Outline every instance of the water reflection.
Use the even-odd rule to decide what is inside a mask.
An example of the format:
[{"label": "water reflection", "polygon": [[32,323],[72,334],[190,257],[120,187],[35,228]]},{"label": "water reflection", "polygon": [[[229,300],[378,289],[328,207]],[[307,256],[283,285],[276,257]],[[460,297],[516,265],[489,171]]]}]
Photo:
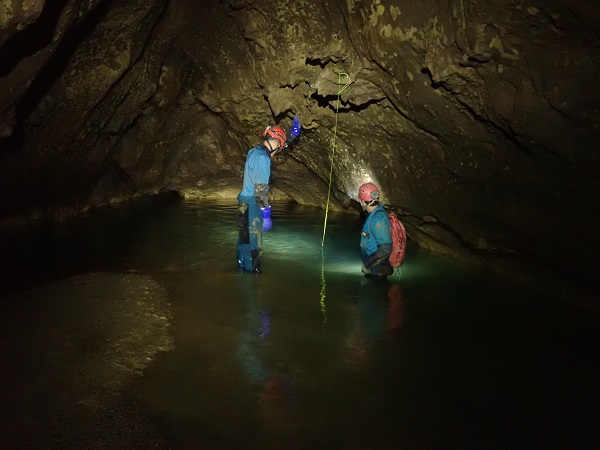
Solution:
[{"label": "water reflection", "polygon": [[[3,284],[16,288],[95,271],[108,271],[115,277],[135,271],[149,278],[167,292],[173,309],[172,332],[175,348],[148,362],[148,368],[134,382],[135,399],[174,448],[548,448],[550,444],[580,443],[569,448],[598,448],[597,430],[599,329],[597,320],[567,304],[529,292],[410,246],[402,272],[385,280],[365,279],[360,271],[359,235],[363,220],[331,213],[325,245],[321,246],[323,211],[312,208],[275,204],[273,212],[274,229],[264,235],[263,275],[255,276],[238,272],[236,261],[235,203],[149,203],[125,206],[45,230],[41,234],[4,237],[3,257],[12,262],[2,275]],[[6,411],[25,407],[12,402]],[[30,310],[36,310],[33,297]]]},{"label": "water reflection", "polygon": [[264,346],[268,345],[268,340],[270,333],[270,324],[267,309],[261,309],[261,305],[258,299],[259,293],[256,291],[260,288],[259,283],[251,283],[255,279],[248,277],[244,277],[244,280],[248,286],[243,289],[245,295],[244,302],[245,313],[244,314],[244,326],[237,352],[237,358],[249,376],[252,382],[260,385],[267,379],[268,371],[262,360],[261,353]]},{"label": "water reflection", "polygon": [[285,373],[281,365],[274,365],[269,359],[269,352],[272,342],[277,336],[272,336],[272,313],[264,300],[260,281],[257,276],[244,273],[241,277],[242,291],[244,295],[244,312],[243,317],[244,323],[236,352],[236,357],[239,363],[243,368],[255,392],[259,395],[259,399],[275,402],[281,401],[293,394],[292,377]]},{"label": "water reflection", "polygon": [[360,366],[366,363],[370,354],[376,348],[377,343],[387,338],[393,338],[401,329],[404,319],[404,308],[401,289],[399,283],[387,280],[366,278],[361,282],[357,297],[355,326],[347,340],[347,346],[350,350],[350,359],[355,365]]}]

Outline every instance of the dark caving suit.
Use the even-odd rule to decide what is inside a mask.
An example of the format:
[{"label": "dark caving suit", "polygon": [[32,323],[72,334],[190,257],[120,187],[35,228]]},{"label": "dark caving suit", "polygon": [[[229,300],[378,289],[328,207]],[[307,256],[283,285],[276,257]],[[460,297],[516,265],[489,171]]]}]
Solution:
[{"label": "dark caving suit", "polygon": [[362,229],[360,246],[361,250],[361,258],[364,266],[370,273],[366,276],[375,277],[386,277],[393,274],[394,270],[389,261],[389,257],[392,252],[391,227],[387,212],[380,204],[369,215],[366,220]]},{"label": "dark caving suit", "polygon": [[260,254],[262,250],[262,240],[263,222],[260,208],[266,208],[269,204],[269,184],[271,161],[268,150],[263,143],[251,149],[248,154],[245,165],[243,185],[242,189],[238,196],[238,243],[237,250],[238,264],[244,271],[251,272],[260,270]]}]

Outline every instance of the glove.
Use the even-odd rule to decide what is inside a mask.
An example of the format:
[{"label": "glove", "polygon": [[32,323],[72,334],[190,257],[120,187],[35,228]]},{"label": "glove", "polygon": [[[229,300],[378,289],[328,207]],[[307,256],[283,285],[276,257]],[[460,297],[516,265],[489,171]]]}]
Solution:
[{"label": "glove", "polygon": [[365,274],[365,275],[369,275],[371,272],[370,270],[366,268],[364,264],[362,264],[361,267],[361,272]]},{"label": "glove", "polygon": [[294,116],[293,123],[291,129],[291,134],[294,138],[298,136],[300,134],[301,130],[301,124],[299,119],[299,115],[298,113]]},{"label": "glove", "polygon": [[272,227],[271,210],[271,206],[266,206],[268,207],[260,208],[263,220],[263,231],[269,231]]}]

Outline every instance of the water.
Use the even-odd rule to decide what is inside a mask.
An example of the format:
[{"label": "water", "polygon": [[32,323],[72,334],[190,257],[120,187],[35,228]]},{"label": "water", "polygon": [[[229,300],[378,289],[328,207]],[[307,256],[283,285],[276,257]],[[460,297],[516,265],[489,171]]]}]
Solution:
[{"label": "water", "polygon": [[273,230],[265,234],[261,276],[239,273],[235,259],[235,203],[193,203],[167,198],[156,202],[146,200],[95,212],[85,218],[10,234],[3,244],[3,260],[10,262],[2,277],[3,308],[12,310],[26,287],[38,286],[27,298],[29,305],[49,304],[46,286],[69,282],[93,274],[106,286],[118,277],[136,284],[128,277],[143,277],[146,291],[164,291],[168,301],[168,330],[170,344],[155,352],[119,386],[136,403],[135,414],[143,417],[165,448],[490,448],[599,448],[600,318],[559,299],[537,294],[485,273],[409,246],[402,272],[384,283],[369,282],[361,275],[358,242],[362,218],[330,212],[324,251],[321,247],[324,212],[315,208],[278,204],[273,207]]}]

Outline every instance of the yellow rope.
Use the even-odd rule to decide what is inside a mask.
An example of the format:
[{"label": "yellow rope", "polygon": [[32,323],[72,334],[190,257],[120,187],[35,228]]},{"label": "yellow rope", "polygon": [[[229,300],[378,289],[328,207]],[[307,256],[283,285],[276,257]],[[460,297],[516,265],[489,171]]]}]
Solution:
[{"label": "yellow rope", "polygon": [[322,315],[322,324],[324,327],[327,323],[327,317],[326,294],[326,280],[325,276],[324,257],[324,252],[322,246],[322,260],[321,281],[320,300],[320,304]]},{"label": "yellow rope", "polygon": [[347,80],[343,87],[338,90],[338,95],[336,107],[334,134],[332,142],[332,148],[330,160],[331,160],[328,192],[323,230],[322,243],[322,261],[321,280],[320,303],[323,319],[322,325],[325,326],[327,322],[326,291],[326,285],[324,261],[324,244],[330,199],[332,179],[335,148],[336,143],[337,129],[340,95],[350,84],[350,78],[348,74],[344,72],[340,72],[338,75],[338,86],[341,86],[341,82],[342,76],[345,76]]},{"label": "yellow rope", "polygon": [[344,72],[338,72],[338,85],[341,86],[341,82],[342,76],[345,76],[347,81],[338,91],[338,95],[336,105],[335,123],[334,130],[334,136],[332,142],[332,147],[330,161],[331,162],[330,167],[329,181],[327,201],[326,206],[322,240],[322,247],[324,246],[324,242],[326,231],[327,220],[330,201],[332,179],[333,167],[337,133],[338,115],[340,99],[341,93],[349,86],[351,81],[349,75]]}]

